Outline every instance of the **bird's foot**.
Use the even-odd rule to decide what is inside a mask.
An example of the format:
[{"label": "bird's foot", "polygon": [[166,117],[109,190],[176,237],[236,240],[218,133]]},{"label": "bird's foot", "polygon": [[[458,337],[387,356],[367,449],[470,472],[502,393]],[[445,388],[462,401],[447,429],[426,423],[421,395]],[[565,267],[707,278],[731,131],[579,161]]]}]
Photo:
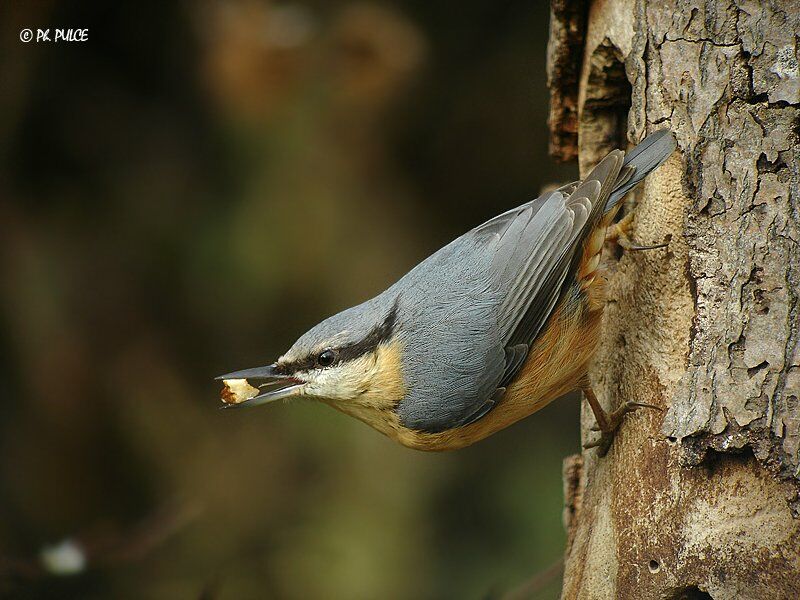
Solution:
[{"label": "bird's foot", "polygon": [[634,243],[630,236],[630,231],[632,227],[633,217],[633,212],[626,215],[619,221],[608,228],[606,234],[606,241],[618,244],[623,250],[636,251],[650,250],[668,247],[670,241],[652,245],[639,245]]},{"label": "bird's foot", "polygon": [[628,401],[610,414],[606,414],[606,427],[602,429],[598,423],[589,429],[600,433],[599,437],[592,441],[586,442],[583,446],[584,449],[597,448],[597,454],[601,457],[606,455],[614,438],[615,433],[622,423],[626,414],[634,411],[640,408],[647,408],[662,411],[660,407],[651,404]]},{"label": "bird's foot", "polygon": [[626,414],[641,408],[647,408],[662,411],[661,407],[651,404],[632,401],[627,401],[609,415],[600,405],[599,402],[591,389],[585,389],[584,394],[595,416],[597,424],[590,429],[600,433],[598,438],[583,445],[584,449],[596,448],[598,456],[602,457],[606,455],[613,441],[615,433],[622,423]]}]

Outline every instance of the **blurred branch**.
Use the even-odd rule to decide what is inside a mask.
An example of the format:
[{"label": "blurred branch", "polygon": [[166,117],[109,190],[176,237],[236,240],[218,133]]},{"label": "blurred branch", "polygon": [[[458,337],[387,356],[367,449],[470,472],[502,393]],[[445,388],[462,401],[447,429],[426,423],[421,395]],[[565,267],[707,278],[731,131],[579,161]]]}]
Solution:
[{"label": "blurred branch", "polygon": [[43,547],[36,558],[20,559],[0,554],[0,580],[29,580],[52,576],[76,575],[91,569],[107,568],[139,561],[186,527],[200,515],[202,509],[194,504],[185,503],[177,505],[167,504],[147,516],[131,528],[85,534],[67,538],[56,544]]},{"label": "blurred branch", "polygon": [[562,576],[564,568],[564,557],[558,559],[549,566],[533,575],[532,577],[517,587],[509,591],[501,597],[501,600],[530,600],[539,598],[542,591],[556,580]]}]

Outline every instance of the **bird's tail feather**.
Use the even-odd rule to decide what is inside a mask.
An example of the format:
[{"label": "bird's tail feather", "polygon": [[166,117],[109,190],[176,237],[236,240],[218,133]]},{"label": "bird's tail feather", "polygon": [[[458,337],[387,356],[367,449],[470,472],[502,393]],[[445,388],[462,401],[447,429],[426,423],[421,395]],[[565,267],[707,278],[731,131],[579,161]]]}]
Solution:
[{"label": "bird's tail feather", "polygon": [[606,213],[613,209],[622,198],[651,172],[665,162],[676,148],[675,138],[668,129],[663,129],[649,135],[630,151],[625,156],[622,168],[604,209]]}]

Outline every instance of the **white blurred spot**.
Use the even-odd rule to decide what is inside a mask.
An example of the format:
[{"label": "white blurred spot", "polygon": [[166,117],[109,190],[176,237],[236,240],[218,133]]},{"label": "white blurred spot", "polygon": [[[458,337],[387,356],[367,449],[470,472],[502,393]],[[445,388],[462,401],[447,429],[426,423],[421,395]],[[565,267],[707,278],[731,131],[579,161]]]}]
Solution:
[{"label": "white blurred spot", "polygon": [[82,547],[74,541],[70,539],[66,539],[54,545],[44,547],[40,552],[40,560],[45,569],[50,573],[55,575],[64,576],[77,574],[83,571],[86,565],[86,556]]}]

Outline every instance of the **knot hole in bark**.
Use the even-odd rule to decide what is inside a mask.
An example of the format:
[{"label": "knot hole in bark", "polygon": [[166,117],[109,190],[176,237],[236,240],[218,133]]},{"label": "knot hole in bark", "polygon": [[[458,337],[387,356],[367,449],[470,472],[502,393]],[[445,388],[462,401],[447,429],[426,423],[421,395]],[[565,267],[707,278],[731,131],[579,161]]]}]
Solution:
[{"label": "knot hole in bark", "polygon": [[713,597],[708,593],[701,590],[696,586],[692,586],[683,588],[675,593],[671,598],[673,600],[713,600]]},{"label": "knot hole in bark", "polygon": [[621,51],[606,38],[594,51],[589,60],[589,70],[579,122],[578,132],[581,150],[579,160],[581,176],[585,176],[591,168],[609,152],[617,148],[627,148],[628,115],[631,109],[632,87],[626,75],[624,61]]}]

